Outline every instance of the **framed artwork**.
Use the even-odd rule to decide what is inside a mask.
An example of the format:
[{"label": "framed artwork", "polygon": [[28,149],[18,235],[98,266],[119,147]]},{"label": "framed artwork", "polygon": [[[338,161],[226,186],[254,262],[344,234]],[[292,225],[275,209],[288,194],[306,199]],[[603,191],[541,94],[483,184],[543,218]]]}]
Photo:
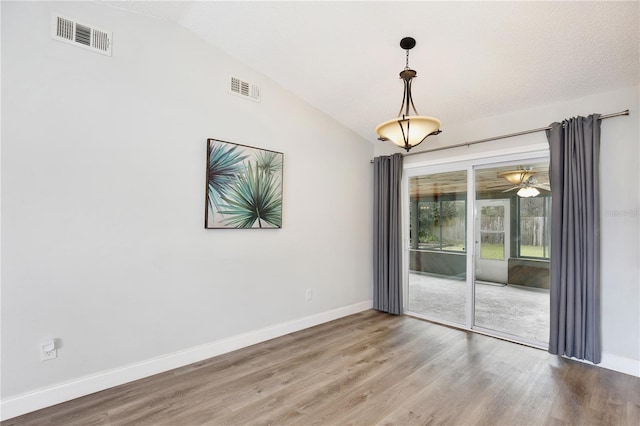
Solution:
[{"label": "framed artwork", "polygon": [[205,223],[205,229],[228,229],[232,228],[269,229],[282,228],[282,190],[284,154],[278,152],[212,139],[207,139],[207,157]]}]

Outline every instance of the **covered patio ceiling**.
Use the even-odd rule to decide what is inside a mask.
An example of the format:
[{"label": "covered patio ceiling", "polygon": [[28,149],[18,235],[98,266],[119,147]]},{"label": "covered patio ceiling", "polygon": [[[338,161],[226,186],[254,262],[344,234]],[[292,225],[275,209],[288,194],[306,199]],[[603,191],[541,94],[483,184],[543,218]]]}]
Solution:
[{"label": "covered patio ceiling", "polygon": [[[450,194],[459,194],[467,192],[467,170],[456,171],[418,176],[410,178],[409,189],[410,198],[440,197]],[[476,170],[476,192],[481,193],[492,193],[497,194],[515,187],[515,185],[499,175],[503,172],[521,170],[527,170],[532,173],[538,184],[549,185],[548,168],[548,163],[527,163],[516,165],[502,166]],[[516,191],[504,192],[504,199],[514,195]],[[541,193],[548,193],[541,189]]]}]

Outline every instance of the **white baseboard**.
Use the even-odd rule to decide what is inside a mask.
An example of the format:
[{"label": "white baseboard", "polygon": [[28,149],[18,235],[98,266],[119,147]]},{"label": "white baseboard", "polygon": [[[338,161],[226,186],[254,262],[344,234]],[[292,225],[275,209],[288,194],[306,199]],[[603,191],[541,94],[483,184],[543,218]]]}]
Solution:
[{"label": "white baseboard", "polygon": [[569,359],[574,360],[593,365],[603,368],[619,372],[637,377],[640,377],[640,361],[603,352],[600,364],[594,364],[589,361],[566,357]]},{"label": "white baseboard", "polygon": [[50,406],[67,401],[116,386],[200,361],[239,349],[353,314],[367,310],[372,308],[372,300],[358,303],[257,330],[151,359],[51,386],[17,396],[4,399],[0,402],[0,420],[5,420]]}]

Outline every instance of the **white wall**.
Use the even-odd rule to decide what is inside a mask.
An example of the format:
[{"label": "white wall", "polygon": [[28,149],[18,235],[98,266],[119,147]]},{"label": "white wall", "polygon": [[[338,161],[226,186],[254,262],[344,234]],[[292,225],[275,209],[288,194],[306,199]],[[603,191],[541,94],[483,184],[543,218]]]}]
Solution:
[{"label": "white wall", "polygon": [[[371,144],[260,75],[175,25],[88,2],[2,2],[2,403],[122,367],[283,324],[307,324],[323,318],[323,314],[371,304]],[[285,153],[283,229],[279,230],[203,230],[206,144],[209,137],[280,151]],[[113,57],[107,57],[50,39],[51,10],[113,32]],[[227,93],[231,74],[261,85],[263,101],[258,104]],[[50,336],[62,343],[56,361],[40,362],[39,342]],[[313,288],[313,300],[305,301],[305,289]]]},{"label": "white wall", "polygon": [[[272,334],[368,304],[371,297],[371,145],[268,80],[176,26],[88,2],[57,3],[2,2],[2,199],[1,376],[2,418],[63,397],[70,386],[88,392],[109,380],[93,380],[124,369],[153,372],[139,367],[152,359],[158,369],[172,364],[162,356],[193,351],[194,359],[209,351],[211,342],[251,342],[267,326]],[[466,123],[444,123],[445,132],[434,139],[436,144],[449,144],[542,126],[572,115],[631,109],[631,116],[603,121],[603,343],[606,359],[640,361],[639,256],[638,87],[622,90]],[[203,230],[205,147],[208,136],[285,152],[284,229],[263,231]],[[53,41],[48,35],[51,10],[114,32],[114,50],[111,58]],[[263,103],[255,103],[229,95],[226,86],[232,74],[262,85]],[[541,133],[470,148],[465,153],[546,142]],[[62,345],[57,360],[40,363],[37,344],[45,337],[56,337]],[[377,142],[377,155],[397,151]],[[430,158],[460,154],[461,149],[432,154]],[[314,288],[314,300],[304,301],[306,288]]]},{"label": "white wall", "polygon": [[[639,87],[635,86],[601,94],[537,107],[508,114],[465,123],[443,123],[443,133],[428,140],[416,148],[416,152],[434,147],[451,145],[520,131],[548,126],[552,122],[579,115],[585,116],[594,113],[608,114],[629,109],[631,115],[602,120],[601,125],[601,194],[602,216],[601,222],[602,276],[602,332],[603,366],[640,376],[640,174]],[[489,151],[520,150],[535,146],[547,146],[545,132],[537,133],[471,146],[406,157],[405,164],[415,164],[434,160],[443,161],[450,157],[483,156]],[[401,151],[389,144],[377,143],[376,156]]]}]

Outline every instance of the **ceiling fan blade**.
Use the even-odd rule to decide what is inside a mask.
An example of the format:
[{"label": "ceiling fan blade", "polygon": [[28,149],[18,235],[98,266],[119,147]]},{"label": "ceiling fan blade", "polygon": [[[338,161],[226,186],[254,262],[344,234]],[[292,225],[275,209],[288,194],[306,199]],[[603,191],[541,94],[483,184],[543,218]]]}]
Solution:
[{"label": "ceiling fan blade", "polygon": [[514,186],[516,187],[513,187],[509,189],[502,191],[503,193],[511,191],[522,187],[518,186]]},{"label": "ceiling fan blade", "polygon": [[540,188],[542,189],[550,192],[551,190],[550,186],[545,184],[538,184],[533,186]]}]

